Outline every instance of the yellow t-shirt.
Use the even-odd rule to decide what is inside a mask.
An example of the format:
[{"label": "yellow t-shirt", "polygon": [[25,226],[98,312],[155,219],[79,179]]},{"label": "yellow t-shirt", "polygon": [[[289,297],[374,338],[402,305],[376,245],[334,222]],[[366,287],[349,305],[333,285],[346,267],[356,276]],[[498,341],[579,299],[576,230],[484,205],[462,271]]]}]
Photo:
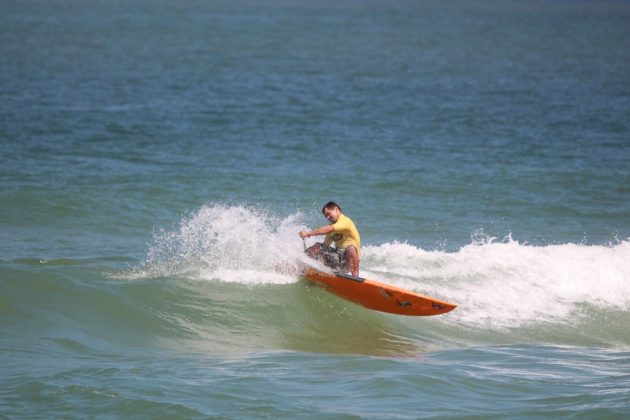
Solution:
[{"label": "yellow t-shirt", "polygon": [[332,226],[334,227],[334,231],[328,234],[325,239],[323,244],[330,245],[334,240],[337,250],[344,250],[348,247],[354,245],[357,250],[357,252],[360,256],[360,236],[354,224],[351,219],[343,214],[340,214],[339,218]]}]

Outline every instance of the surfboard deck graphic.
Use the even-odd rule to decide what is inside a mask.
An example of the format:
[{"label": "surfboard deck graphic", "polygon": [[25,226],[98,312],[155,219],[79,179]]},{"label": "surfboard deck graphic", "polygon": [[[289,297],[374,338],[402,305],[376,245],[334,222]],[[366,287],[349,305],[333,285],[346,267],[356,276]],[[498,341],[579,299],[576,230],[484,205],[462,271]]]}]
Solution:
[{"label": "surfboard deck graphic", "polygon": [[348,275],[326,273],[312,268],[306,268],[302,274],[305,279],[325,290],[345,299],[370,309],[394,314],[414,316],[429,316],[443,314],[455,309],[457,305],[426,296],[390,285],[367,279]]}]

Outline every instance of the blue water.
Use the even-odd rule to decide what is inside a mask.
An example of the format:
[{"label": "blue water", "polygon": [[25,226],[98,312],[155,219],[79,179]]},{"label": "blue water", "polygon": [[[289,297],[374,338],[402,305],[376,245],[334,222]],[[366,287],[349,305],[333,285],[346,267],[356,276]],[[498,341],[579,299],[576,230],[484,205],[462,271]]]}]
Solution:
[{"label": "blue water", "polygon": [[[0,1],[0,418],[88,417],[281,418],[555,417],[622,418],[630,415],[630,36],[630,4],[625,1],[279,1],[29,1]],[[335,199],[359,227],[363,245],[361,275],[459,304],[455,311],[438,317],[402,317],[370,311],[305,284],[295,269],[304,259],[298,230],[322,226],[321,205]]]}]

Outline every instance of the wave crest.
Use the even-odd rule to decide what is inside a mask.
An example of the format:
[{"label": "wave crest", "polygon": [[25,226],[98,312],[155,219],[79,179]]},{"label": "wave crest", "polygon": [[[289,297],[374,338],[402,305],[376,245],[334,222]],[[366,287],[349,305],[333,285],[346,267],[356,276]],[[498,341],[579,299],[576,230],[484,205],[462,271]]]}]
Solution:
[{"label": "wave crest", "polygon": [[385,276],[390,283],[428,294],[433,294],[460,305],[448,318],[455,322],[478,326],[517,327],[532,323],[549,323],[562,322],[586,315],[585,306],[607,310],[626,311],[630,310],[630,284],[626,279],[630,278],[630,241],[626,240],[610,246],[567,244],[540,246],[521,244],[509,237],[500,242],[492,238],[486,241],[476,241],[454,252],[427,251],[409,244],[393,243],[365,247],[363,251],[364,261],[363,266],[376,275]]}]

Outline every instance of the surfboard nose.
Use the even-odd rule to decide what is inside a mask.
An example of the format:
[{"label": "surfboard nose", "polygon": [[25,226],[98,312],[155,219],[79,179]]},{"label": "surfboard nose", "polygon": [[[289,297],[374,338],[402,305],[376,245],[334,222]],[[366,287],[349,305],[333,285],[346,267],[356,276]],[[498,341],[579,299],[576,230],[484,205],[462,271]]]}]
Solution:
[{"label": "surfboard nose", "polygon": [[430,316],[443,314],[452,311],[457,305],[426,296],[397,287],[367,279],[343,275],[337,275],[323,272],[310,268],[303,273],[303,277],[323,289],[347,300],[373,310],[394,314],[414,316]]}]

